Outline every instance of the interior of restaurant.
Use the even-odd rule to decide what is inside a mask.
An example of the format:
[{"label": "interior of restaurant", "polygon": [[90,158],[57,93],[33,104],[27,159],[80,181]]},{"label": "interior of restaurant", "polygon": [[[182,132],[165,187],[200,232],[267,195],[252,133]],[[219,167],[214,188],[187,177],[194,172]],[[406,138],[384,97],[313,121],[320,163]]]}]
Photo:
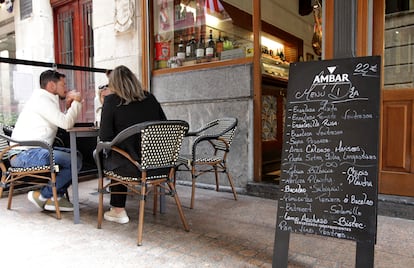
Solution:
[{"label": "interior of restaurant", "polygon": [[[254,54],[253,41],[252,10],[252,1],[206,0],[154,0],[152,8],[153,12],[153,26],[155,54],[153,58],[153,68],[156,72],[177,71],[190,68],[209,68],[209,63],[213,68],[218,64],[239,59],[252,58]],[[316,60],[320,59],[322,50],[322,2],[318,0],[301,0],[293,4],[298,10],[286,12],[292,4],[280,1],[264,0],[262,4],[262,11],[265,5],[274,12],[270,15],[270,19],[266,19],[266,14],[262,15],[260,39],[262,94],[261,98],[262,144],[262,180],[279,183],[280,169],[286,94],[289,72],[289,66],[290,62]],[[295,25],[293,17],[303,23],[291,29],[286,29],[286,20]],[[287,20],[282,16],[287,14]]]}]

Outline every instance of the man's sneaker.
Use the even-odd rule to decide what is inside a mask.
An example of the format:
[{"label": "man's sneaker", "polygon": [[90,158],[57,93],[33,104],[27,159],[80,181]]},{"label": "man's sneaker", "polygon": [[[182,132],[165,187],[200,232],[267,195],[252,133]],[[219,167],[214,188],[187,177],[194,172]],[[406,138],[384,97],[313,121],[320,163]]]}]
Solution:
[{"label": "man's sneaker", "polygon": [[129,222],[129,218],[127,215],[126,211],[124,209],[122,212],[118,213],[116,213],[114,209],[111,208],[110,210],[104,213],[104,219],[108,221],[116,222],[117,223],[124,224]]},{"label": "man's sneaker", "polygon": [[29,191],[27,196],[29,201],[35,205],[37,207],[41,209],[43,209],[45,205],[46,201],[44,201],[40,200],[40,192],[38,191]]},{"label": "man's sneaker", "polygon": [[[69,212],[74,210],[73,208],[73,204],[67,199],[65,197],[61,197],[58,201],[58,203],[60,211],[64,211]],[[48,199],[44,207],[45,210],[52,211],[56,211],[55,204],[55,203],[51,198],[49,199]]]}]

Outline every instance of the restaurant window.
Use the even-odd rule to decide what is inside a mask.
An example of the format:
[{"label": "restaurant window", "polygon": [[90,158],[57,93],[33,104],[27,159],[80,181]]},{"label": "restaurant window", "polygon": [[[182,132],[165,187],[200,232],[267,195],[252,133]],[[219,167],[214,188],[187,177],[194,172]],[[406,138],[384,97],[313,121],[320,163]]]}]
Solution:
[{"label": "restaurant window", "polygon": [[154,20],[155,54],[155,69],[183,66],[216,61],[248,57],[252,55],[252,33],[233,24],[232,19],[224,8],[220,0],[154,0],[154,18],[159,18]]},{"label": "restaurant window", "polygon": [[224,8],[220,0],[153,0],[154,5],[154,44],[155,48],[154,63],[155,69],[170,68],[197,64],[202,63],[248,57],[252,56],[252,51],[253,45],[251,32],[236,26],[232,23],[232,19]]},{"label": "restaurant window", "polygon": [[394,13],[402,11],[409,10],[410,6],[410,1],[413,3],[412,0],[391,0],[386,0],[386,14]]},{"label": "restaurant window", "polygon": [[389,10],[390,13],[385,15],[385,31],[384,68],[384,88],[414,88],[414,46],[413,42],[414,38],[414,5],[413,1],[386,1],[386,14]]},{"label": "restaurant window", "polygon": [[[253,57],[253,44],[252,21],[251,15],[221,0],[153,0],[154,56],[154,69],[174,68],[182,66],[196,65],[202,63],[211,63],[249,57]],[[268,31],[261,34],[261,51],[267,70],[270,74],[287,76],[287,68],[278,68],[283,62],[287,67],[289,61],[296,61],[299,56],[296,44],[289,47]],[[270,66],[276,66],[276,68],[267,68]]]}]

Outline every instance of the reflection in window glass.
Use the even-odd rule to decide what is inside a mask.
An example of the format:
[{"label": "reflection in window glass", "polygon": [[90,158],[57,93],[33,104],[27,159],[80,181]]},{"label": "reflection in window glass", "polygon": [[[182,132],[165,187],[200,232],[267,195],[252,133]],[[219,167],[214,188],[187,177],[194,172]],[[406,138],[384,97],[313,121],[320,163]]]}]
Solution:
[{"label": "reflection in window glass", "polygon": [[384,71],[384,88],[414,88],[414,5],[413,1],[406,0],[404,1],[386,1],[385,30]]},{"label": "reflection in window glass", "polygon": [[[0,124],[14,125],[15,122],[21,110],[34,91],[40,88],[39,81],[39,77],[42,72],[50,68],[31,65],[14,64],[1,62],[0,67]],[[102,105],[95,103],[95,99],[97,99],[94,88],[83,91],[82,96],[84,100],[83,102],[82,113],[76,122],[95,122],[95,113],[98,112],[97,108]],[[71,77],[80,77],[81,79],[75,80],[76,82],[73,89],[78,90],[82,87],[82,81],[87,81],[86,78],[92,76],[99,81],[107,81],[106,73],[100,73],[88,71],[83,71],[63,69],[58,69],[56,70],[66,75],[66,81],[68,81],[68,74]],[[0,54],[1,57],[7,57],[7,51],[2,51]],[[61,100],[61,106],[63,112],[64,110],[65,104],[64,100]],[[67,87],[69,91],[71,88]]]}]

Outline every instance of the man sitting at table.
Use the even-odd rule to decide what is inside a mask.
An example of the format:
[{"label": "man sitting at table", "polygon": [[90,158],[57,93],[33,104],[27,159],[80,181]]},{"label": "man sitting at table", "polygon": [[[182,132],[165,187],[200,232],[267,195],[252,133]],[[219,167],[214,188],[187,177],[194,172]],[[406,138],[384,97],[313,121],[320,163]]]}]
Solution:
[{"label": "man sitting at table", "polygon": [[[31,97],[26,104],[19,116],[12,134],[12,138],[16,140],[43,140],[52,145],[59,127],[66,130],[74,126],[76,120],[81,110],[82,102],[82,98],[79,92],[71,91],[67,92],[65,75],[56,71],[48,70],[41,73],[40,78],[40,89],[35,89]],[[64,195],[71,184],[71,163],[70,150],[67,148],[55,147],[53,153],[54,153],[55,163],[60,167],[56,177],[56,185],[59,198],[58,203],[61,211],[73,211],[73,205]],[[19,149],[13,151],[15,155],[10,158],[10,162],[13,167],[24,167],[48,165],[49,161],[49,154],[47,149],[41,148],[16,147]],[[30,191],[27,199],[39,208],[51,211],[56,210],[52,196],[52,186],[45,186],[39,191]],[[66,112],[64,113],[60,110],[59,99],[66,100]],[[82,163],[82,157],[78,152],[78,167],[80,171]]]}]

